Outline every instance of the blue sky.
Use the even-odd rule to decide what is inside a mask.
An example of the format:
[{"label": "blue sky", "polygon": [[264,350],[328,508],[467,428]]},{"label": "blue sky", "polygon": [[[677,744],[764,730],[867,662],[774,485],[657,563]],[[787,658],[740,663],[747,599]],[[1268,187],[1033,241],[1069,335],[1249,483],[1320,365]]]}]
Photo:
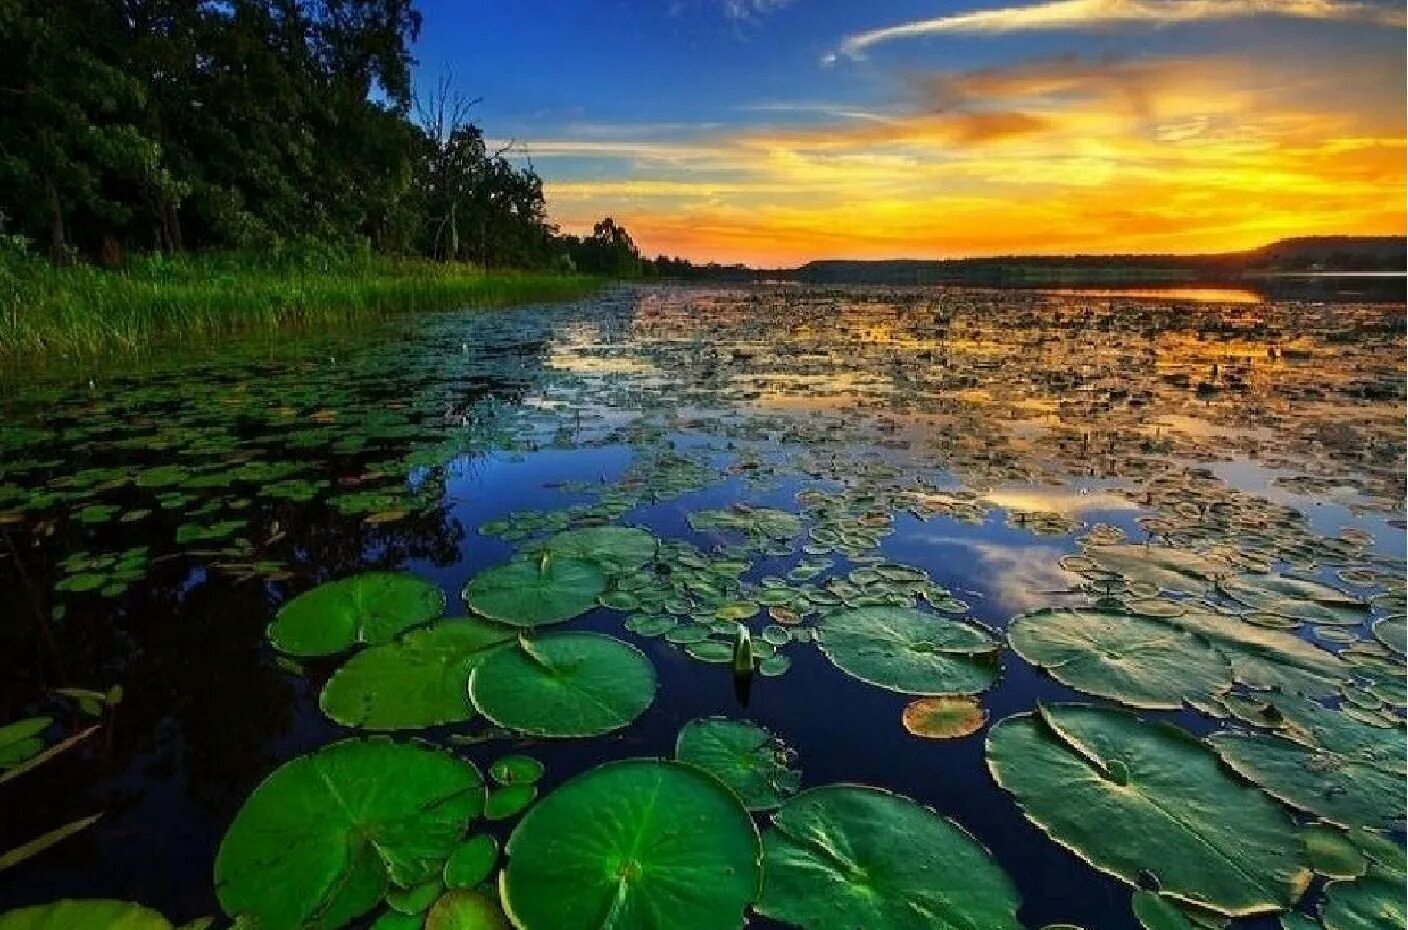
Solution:
[{"label": "blue sky", "polygon": [[474,115],[491,137],[512,139],[547,180],[550,211],[565,228],[580,229],[608,211],[627,224],[648,251],[680,252],[693,258],[784,263],[814,257],[981,254],[1015,251],[1195,251],[1307,232],[1402,232],[1404,35],[1401,6],[1369,0],[1036,0],[1026,3],[939,0],[419,0],[426,27],[415,51],[424,83],[448,72],[464,95],[484,98]]}]

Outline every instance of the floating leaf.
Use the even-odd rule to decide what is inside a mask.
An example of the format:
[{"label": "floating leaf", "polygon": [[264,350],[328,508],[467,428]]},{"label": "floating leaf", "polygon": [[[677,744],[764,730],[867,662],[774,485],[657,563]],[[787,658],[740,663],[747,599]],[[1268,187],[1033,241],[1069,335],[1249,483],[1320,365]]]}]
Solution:
[{"label": "floating leaf", "polygon": [[830,786],[808,790],[788,801],[774,816],[764,839],[764,889],[756,909],[764,916],[809,930],[846,927],[882,930],[1018,930],[1018,897],[1011,880],[965,830],[909,799],[873,788],[856,786]]},{"label": "floating leaf", "polygon": [[987,762],[998,784],[1013,794],[1026,815],[1052,838],[1098,868],[1139,888],[1147,874],[1155,877],[1162,894],[1231,916],[1286,910],[1295,903],[1311,878],[1297,830],[1281,809],[1257,789],[1243,784],[1220,766],[1216,757],[1184,731],[1169,724],[1149,724],[1126,712],[1080,705],[1057,705],[1002,720],[988,735]]},{"label": "floating leaf", "polygon": [[544,775],[545,768],[542,762],[525,755],[509,755],[500,758],[493,763],[489,770],[490,777],[495,781],[504,785],[536,783]]},{"label": "floating leaf", "polygon": [[902,713],[902,723],[906,730],[916,736],[932,739],[953,739],[967,736],[980,730],[987,720],[987,712],[975,698],[965,695],[919,698],[906,706]]},{"label": "floating leaf", "polygon": [[424,930],[511,930],[511,926],[497,900],[477,891],[457,889],[446,893],[433,904],[425,918]]},{"label": "floating leaf", "polygon": [[1310,864],[1316,873],[1332,878],[1353,879],[1365,873],[1367,865],[1365,856],[1349,837],[1342,831],[1325,824],[1312,824],[1304,831],[1303,838]]},{"label": "floating leaf", "polygon": [[483,782],[475,767],[435,748],[375,739],[343,741],[286,763],[269,776],[245,802],[221,842],[215,865],[216,892],[226,913],[256,919],[261,930],[293,930],[309,925],[338,927],[375,907],[392,885],[408,889],[436,876],[459,843],[466,824],[483,810]]},{"label": "floating leaf", "polygon": [[385,644],[406,629],[428,622],[441,615],[444,607],[444,595],[436,585],[408,574],[387,572],[370,572],[321,585],[296,597],[281,608],[267,633],[275,648],[291,655],[304,657],[330,655],[342,652],[357,644]]},{"label": "floating leaf", "polygon": [[997,643],[986,629],[974,623],[937,616],[902,607],[868,607],[831,613],[823,618],[817,630],[822,651],[843,672],[868,683],[900,693],[920,695],[971,694],[981,692],[991,685],[997,675]]},{"label": "floating leaf", "polygon": [[1202,638],[1171,624],[1115,611],[1079,608],[1040,609],[1016,618],[1008,628],[1008,642],[1022,658],[1047,670],[1055,679],[1073,688],[1136,707],[1151,709],[1178,709],[1186,700],[1203,699],[1230,689],[1234,671],[1222,652]]},{"label": "floating leaf", "polygon": [[737,798],[716,779],[691,766],[652,760],[632,760],[604,765],[570,780],[539,802],[519,823],[506,846],[509,859],[501,884],[503,900],[515,926],[523,930],[737,930],[744,922],[744,909],[757,895],[760,877],[758,832]]},{"label": "floating leaf", "polygon": [[0,727],[0,770],[9,769],[22,763],[39,753],[44,748],[43,740],[39,737],[53,722],[52,718],[45,716],[22,719]]},{"label": "floating leaf", "polygon": [[454,850],[446,862],[443,872],[444,884],[450,888],[470,888],[481,884],[491,876],[498,859],[498,842],[491,836],[482,834],[470,838]]},{"label": "floating leaf", "polygon": [[698,766],[716,777],[737,794],[749,810],[767,810],[777,807],[789,796],[795,793],[800,783],[800,773],[789,766],[791,753],[787,746],[766,729],[747,721],[712,718],[689,721],[681,730],[677,738],[675,754],[679,761]]},{"label": "floating leaf", "polygon": [[517,815],[529,806],[537,798],[537,786],[530,784],[512,784],[491,789],[486,800],[484,815],[487,820],[493,821],[507,819]]},{"label": "floating leaf", "polygon": [[1390,874],[1380,870],[1374,870],[1354,882],[1335,881],[1328,884],[1321,917],[1325,930],[1397,930],[1408,924],[1408,909],[1405,904],[1403,875]]},{"label": "floating leaf", "polygon": [[656,554],[658,542],[649,531],[631,527],[605,526],[570,530],[557,534],[544,543],[542,549],[550,553],[554,559],[561,559],[594,562],[609,575],[621,575],[634,571],[652,560]]},{"label": "floating leaf", "polygon": [[606,588],[606,576],[595,563],[580,560],[547,557],[537,560],[514,561],[482,572],[469,581],[464,591],[464,597],[471,608],[485,617],[519,627],[530,627],[562,622],[586,612],[596,605],[597,598]]},{"label": "floating leaf", "polygon": [[1287,616],[1305,622],[1324,624],[1344,624],[1357,625],[1369,617],[1369,606],[1362,600],[1316,580],[1283,575],[1243,575],[1223,581],[1218,587],[1222,593],[1255,610]]},{"label": "floating leaf", "polygon": [[480,664],[470,677],[470,695],[477,709],[498,726],[539,736],[580,737],[599,735],[627,726],[653,702],[656,685],[655,670],[643,653],[624,642],[602,634],[575,632],[548,634],[531,641],[524,640],[518,648],[499,651]]},{"label": "floating leaf", "polygon": [[413,630],[392,643],[372,647],[355,655],[327,681],[320,698],[320,706],[329,717],[343,725],[375,730],[414,729],[467,721],[474,715],[467,688],[471,670],[495,650],[515,640],[516,632],[507,627],[472,618],[445,620],[425,629]]},{"label": "floating leaf", "polygon": [[53,903],[13,910],[0,915],[0,930],[172,930],[172,925],[159,913],[132,903],[112,900],[64,900]]}]

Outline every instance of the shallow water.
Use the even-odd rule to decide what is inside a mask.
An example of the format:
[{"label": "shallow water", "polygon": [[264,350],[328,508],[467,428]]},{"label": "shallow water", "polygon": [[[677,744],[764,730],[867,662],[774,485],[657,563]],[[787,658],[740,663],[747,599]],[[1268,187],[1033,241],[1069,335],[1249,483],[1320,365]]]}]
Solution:
[{"label": "shallow water", "polygon": [[[319,711],[317,694],[341,658],[282,663],[264,635],[280,604],[322,582],[370,569],[403,569],[439,584],[456,616],[467,580],[510,557],[534,528],[522,513],[570,511],[553,528],[615,521],[750,561],[743,582],[787,575],[819,519],[808,492],[825,491],[848,514],[880,513],[874,538],[832,549],[820,586],[875,559],[917,567],[999,634],[1023,610],[1093,602],[1092,582],[1060,561],[1111,540],[1172,544],[1233,558],[1246,527],[1264,519],[1273,569],[1326,580],[1368,601],[1354,635],[1368,643],[1373,620],[1402,612],[1404,422],[1402,305],[1138,302],[1024,291],[657,287],[625,289],[576,305],[428,316],[283,347],[252,343],[125,373],[14,384],[0,401],[0,723],[41,713],[54,718],[46,743],[101,724],[79,747],[0,787],[0,851],[89,813],[99,822],[0,876],[0,910],[70,896],[137,900],[180,922],[220,912],[210,877],[217,846],[243,800],[281,762],[352,734]],[[740,689],[727,666],[696,661],[675,645],[624,630],[625,612],[599,607],[568,625],[613,634],[645,650],[661,682],[650,710],[617,734],[586,740],[527,740],[504,735],[454,749],[483,768],[512,747],[546,762],[545,792],[600,762],[636,756],[670,757],[680,726],[698,716],[748,717],[794,748],[805,787],[844,782],[881,786],[920,801],[969,830],[1016,882],[1023,924],[1134,930],[1129,888],[1047,839],[988,774],[982,732],[953,741],[914,738],[899,723],[909,697],[846,676],[811,641],[787,644],[791,670]],[[1069,688],[1004,647],[999,680],[979,698],[991,724],[1047,701],[1113,702]],[[744,505],[803,513],[803,536],[746,551],[738,533],[694,530],[689,514]],[[55,688],[124,689],[120,704],[91,716]],[[1224,726],[1208,709],[1141,712],[1203,735]],[[483,720],[416,734],[436,741],[485,731]],[[1377,708],[1385,727],[1402,718],[1402,702]],[[1355,587],[1336,580],[1346,568],[1370,573]],[[1276,927],[1268,917],[1235,926]],[[1318,882],[1301,907],[1316,907]]]}]

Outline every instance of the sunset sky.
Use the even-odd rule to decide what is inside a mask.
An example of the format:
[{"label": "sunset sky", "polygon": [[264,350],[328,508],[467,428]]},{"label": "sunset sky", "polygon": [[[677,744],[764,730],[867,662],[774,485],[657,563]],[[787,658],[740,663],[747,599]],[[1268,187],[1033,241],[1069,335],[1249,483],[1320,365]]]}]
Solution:
[{"label": "sunset sky", "polygon": [[764,266],[793,265],[815,258],[941,257],[1015,253],[1219,251],[1252,247],[1283,236],[1325,233],[1403,234],[1405,227],[1405,35],[1402,3],[1373,0],[898,0],[420,0],[427,24],[417,51],[423,81],[448,72],[463,94],[483,98],[474,115],[492,138],[513,139],[546,180],[550,214],[567,231],[582,231],[606,214],[625,224],[646,252]]}]

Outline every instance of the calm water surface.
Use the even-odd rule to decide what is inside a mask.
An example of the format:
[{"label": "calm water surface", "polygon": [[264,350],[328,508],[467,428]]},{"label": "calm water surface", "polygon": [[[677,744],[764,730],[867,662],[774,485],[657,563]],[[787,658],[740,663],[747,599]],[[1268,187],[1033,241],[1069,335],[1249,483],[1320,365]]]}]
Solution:
[{"label": "calm water surface", "polygon": [[[1211,532],[1157,523],[1224,506],[1279,515],[1294,538],[1277,563],[1332,582],[1347,564],[1379,573],[1354,593],[1372,599],[1372,619],[1401,612],[1403,540],[1403,307],[1256,303],[1219,292],[1198,305],[1020,291],[658,288],[623,289],[583,304],[423,317],[353,334],[272,345],[258,340],[198,358],[62,378],[21,377],[0,391],[0,723],[37,714],[53,717],[48,744],[98,723],[96,733],[38,770],[0,786],[0,851],[89,813],[98,823],[0,876],[0,910],[65,897],[127,898],[161,910],[176,923],[219,912],[210,876],[217,845],[243,800],[279,763],[350,734],[320,712],[316,695],[340,659],[282,663],[264,633],[280,604],[321,582],[375,568],[409,570],[443,587],[451,615],[464,613],[460,590],[476,572],[506,561],[535,524],[524,512],[558,513],[556,527],[611,521],[648,528],[659,538],[744,556],[737,534],[693,530],[689,514],[739,505],[804,513],[810,491],[836,495],[851,512],[881,514],[873,547],[832,553],[819,585],[879,558],[920,568],[997,632],[1026,609],[1088,601],[1086,581],[1060,561],[1093,542]],[[545,790],[605,760],[670,755],[680,726],[699,716],[749,717],[795,748],[805,787],[845,781],[881,786],[929,805],[969,830],[1016,881],[1028,927],[1060,922],[1101,930],[1134,930],[1129,888],[1049,841],[994,783],[984,762],[984,733],[947,741],[914,738],[899,723],[908,698],[846,676],[810,642],[788,644],[789,672],[739,688],[726,666],[696,661],[675,645],[623,630],[626,614],[600,607],[570,625],[620,636],[646,651],[662,682],[653,706],[628,729],[594,740],[530,741],[502,735],[454,749],[483,767],[512,747],[546,762]],[[1003,649],[1001,678],[980,699],[992,723],[1045,701],[1090,700]],[[750,551],[744,582],[784,575],[806,557],[803,538]],[[122,686],[122,702],[94,717],[56,688],[106,689]],[[1161,715],[1202,736],[1222,726],[1210,713],[1189,710]],[[437,740],[485,732],[483,721],[419,734]],[[1320,539],[1349,540],[1338,563],[1316,547]]]}]

